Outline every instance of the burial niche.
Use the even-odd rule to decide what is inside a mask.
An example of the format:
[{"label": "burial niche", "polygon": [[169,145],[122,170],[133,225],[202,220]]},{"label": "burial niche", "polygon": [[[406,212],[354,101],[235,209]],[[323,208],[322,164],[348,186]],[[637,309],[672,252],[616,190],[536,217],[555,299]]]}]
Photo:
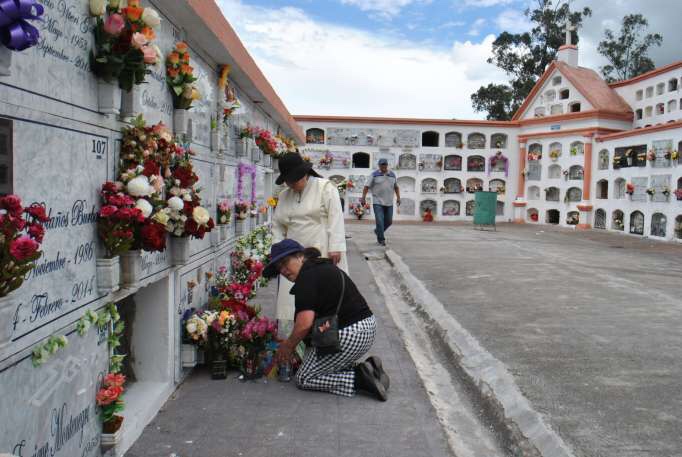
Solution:
[{"label": "burial niche", "polygon": [[540,188],[537,186],[530,186],[528,189],[528,200],[539,200],[540,198]]},{"label": "burial niche", "polygon": [[462,143],[462,135],[458,132],[449,132],[445,134],[445,147],[462,148],[463,144]]},{"label": "burial niche", "polygon": [[436,201],[432,200],[428,199],[430,200],[423,200],[420,204],[420,216],[424,217],[423,216],[427,209],[431,209],[430,210],[433,215],[436,215],[437,205]]},{"label": "burial niche", "polygon": [[474,193],[478,191],[482,191],[483,189],[483,182],[481,179],[477,178],[471,178],[466,181],[466,189],[468,193]]},{"label": "burial niche", "polygon": [[551,179],[560,179],[562,174],[562,170],[560,165],[556,164],[554,164],[549,166],[548,171],[548,178]]},{"label": "burial niche", "polygon": [[360,152],[355,152],[352,157],[352,162],[353,168],[370,168],[370,156],[368,153]]},{"label": "burial niche", "polygon": [[595,212],[594,228],[601,229],[606,229],[606,212],[602,209],[597,209]]},{"label": "burial niche", "polygon": [[398,165],[397,169],[408,170],[416,170],[417,162],[416,155],[409,153],[404,153],[399,156]]},{"label": "burial niche", "polygon": [[623,211],[619,210],[614,210],[612,214],[611,223],[611,227],[613,230],[622,231],[624,230],[624,215]]},{"label": "burial niche", "polygon": [[461,181],[457,178],[447,178],[444,182],[444,193],[448,194],[453,193],[461,193],[462,189]]},{"label": "burial niche", "polygon": [[324,130],[317,128],[311,128],[306,131],[306,143],[311,144],[325,144],[325,135]]},{"label": "burial niche", "polygon": [[478,133],[472,133],[468,135],[467,142],[469,149],[484,149],[486,146],[486,138],[484,134]]},{"label": "burial niche", "polygon": [[553,209],[551,209],[546,211],[546,223],[551,224],[559,224],[560,222],[560,214],[559,210]]},{"label": "burial niche", "polygon": [[422,133],[422,147],[438,147],[439,143],[439,133],[434,131],[427,131]]},{"label": "burial niche", "polygon": [[638,211],[633,211],[630,215],[630,229],[629,231],[631,234],[642,235],[644,234],[644,216],[642,212]]},{"label": "burial niche", "polygon": [[438,187],[437,180],[433,178],[426,178],[422,180],[421,185],[421,192],[424,193],[437,193],[438,191]]},{"label": "burial niche", "polygon": [[608,199],[608,180],[604,179],[600,179],[596,184],[596,198],[599,199]]},{"label": "burial niche", "polygon": [[467,162],[467,171],[474,172],[485,172],[485,159],[481,156],[475,155],[468,157]]},{"label": "burial niche", "polygon": [[444,170],[457,171],[462,171],[462,157],[459,155],[446,155],[444,161]]},{"label": "burial niche", "polygon": [[662,237],[666,237],[666,229],[667,219],[665,215],[661,213],[655,213],[652,215],[651,226],[651,236]]},{"label": "burial niche", "polygon": [[546,201],[557,201],[557,203],[560,199],[560,192],[559,188],[555,187],[549,187],[545,190],[546,194]]},{"label": "burial niche", "polygon": [[465,215],[468,216],[473,216],[474,214],[475,206],[475,202],[474,200],[470,200],[466,202],[465,211]]},{"label": "burial niche", "polygon": [[442,213],[443,216],[459,216],[460,212],[460,205],[459,201],[453,200],[447,200],[443,202]]},{"label": "burial niche", "polygon": [[416,186],[416,180],[412,177],[406,176],[402,176],[397,179],[397,183],[399,187],[401,193],[411,193],[415,192]]}]

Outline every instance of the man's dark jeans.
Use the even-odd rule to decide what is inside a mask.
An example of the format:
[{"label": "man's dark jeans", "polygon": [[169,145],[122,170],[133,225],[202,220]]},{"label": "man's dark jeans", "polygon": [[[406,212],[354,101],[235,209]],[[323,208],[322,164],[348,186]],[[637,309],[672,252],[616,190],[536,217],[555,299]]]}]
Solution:
[{"label": "man's dark jeans", "polygon": [[393,206],[386,206],[377,204],[373,204],[373,208],[375,217],[375,221],[376,225],[375,232],[377,236],[377,242],[385,242],[385,232],[392,224]]}]

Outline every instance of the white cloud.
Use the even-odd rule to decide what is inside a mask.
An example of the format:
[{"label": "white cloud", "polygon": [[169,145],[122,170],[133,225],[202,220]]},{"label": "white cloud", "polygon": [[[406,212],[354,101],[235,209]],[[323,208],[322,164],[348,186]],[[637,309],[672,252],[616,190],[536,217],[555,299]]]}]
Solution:
[{"label": "white cloud", "polygon": [[388,18],[396,16],[404,7],[414,3],[430,3],[432,0],[341,0],[341,3],[355,6],[359,8],[363,11],[377,12],[381,17]]},{"label": "white cloud", "polygon": [[270,82],[293,114],[300,114],[454,118],[483,118],[482,113],[474,113],[471,107],[470,95],[482,85],[505,80],[504,74],[495,67],[484,62],[491,52],[492,34],[480,42],[456,42],[448,49],[402,41],[386,35],[315,21],[300,10],[291,8],[272,9],[247,6],[236,0],[218,0],[222,10]]},{"label": "white cloud", "polygon": [[482,18],[478,18],[472,23],[468,33],[469,36],[476,36],[480,35],[481,31],[481,28],[487,23],[486,19]]},{"label": "white cloud", "polygon": [[464,3],[466,6],[481,7],[489,7],[499,5],[510,4],[515,0],[465,0]]},{"label": "white cloud", "polygon": [[498,15],[495,21],[496,24],[501,31],[507,31],[513,33],[520,33],[530,31],[532,27],[532,24],[522,11],[508,9]]}]

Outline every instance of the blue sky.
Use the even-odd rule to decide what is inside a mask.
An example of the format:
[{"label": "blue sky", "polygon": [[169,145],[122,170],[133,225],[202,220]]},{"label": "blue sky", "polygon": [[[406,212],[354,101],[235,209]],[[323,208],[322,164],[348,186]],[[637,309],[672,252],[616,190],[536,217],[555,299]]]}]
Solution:
[{"label": "blue sky", "polygon": [[[522,12],[530,5],[537,4],[537,0],[216,0],[228,20],[292,114],[407,117],[456,119],[483,119],[486,113],[473,112],[470,96],[482,85],[507,82],[507,75],[485,61],[491,55],[492,43],[500,31],[521,32],[531,28]],[[624,14],[643,13],[650,21],[650,30],[663,34],[665,45],[650,52],[658,66],[682,59],[682,30],[677,23],[682,12],[681,0],[570,0],[574,9],[591,6],[594,15],[586,20],[580,34],[580,65],[597,70],[606,63],[596,50],[605,28],[618,30]]]}]

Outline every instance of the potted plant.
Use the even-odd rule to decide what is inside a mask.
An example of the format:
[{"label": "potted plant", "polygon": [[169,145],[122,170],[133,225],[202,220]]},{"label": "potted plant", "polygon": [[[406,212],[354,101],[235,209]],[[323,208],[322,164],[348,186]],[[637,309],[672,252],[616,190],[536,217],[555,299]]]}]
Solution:
[{"label": "potted plant", "polygon": [[43,240],[45,230],[42,224],[49,220],[45,212],[44,207],[36,204],[28,207],[23,206],[19,197],[15,195],[8,195],[0,198],[0,350],[10,341],[12,333],[13,319],[16,308],[12,293],[22,285],[27,274],[34,268],[36,260],[41,257],[40,245]]},{"label": "potted plant", "polygon": [[96,20],[94,31],[94,48],[91,54],[90,65],[92,70],[98,78],[98,93],[99,111],[105,114],[119,114],[121,105],[121,90],[130,91],[134,85],[143,83],[149,66],[156,64],[160,58],[160,50],[152,43],[155,38],[155,29],[160,25],[160,18],[157,12],[150,8],[141,8],[139,0],[128,0],[126,7],[121,9],[118,0],[110,0],[105,6],[101,0],[90,0],[90,13]]},{"label": "potted plant", "polygon": [[108,373],[104,378],[101,386],[96,396],[96,401],[101,410],[102,428],[102,434],[100,442],[102,446],[113,446],[119,443],[122,431],[123,417],[117,414],[123,411],[124,405],[122,395],[125,390],[123,386],[126,379],[124,375],[117,373]]},{"label": "potted plant", "polygon": [[131,197],[123,192],[123,182],[109,182],[103,184],[100,194],[102,199],[102,206],[98,214],[97,227],[98,234],[105,247],[105,257],[96,259],[96,272],[98,291],[106,294],[117,291],[120,287],[120,255],[129,251],[134,243],[135,223],[142,223],[152,210],[151,206],[145,199],[140,199],[138,203]]}]

